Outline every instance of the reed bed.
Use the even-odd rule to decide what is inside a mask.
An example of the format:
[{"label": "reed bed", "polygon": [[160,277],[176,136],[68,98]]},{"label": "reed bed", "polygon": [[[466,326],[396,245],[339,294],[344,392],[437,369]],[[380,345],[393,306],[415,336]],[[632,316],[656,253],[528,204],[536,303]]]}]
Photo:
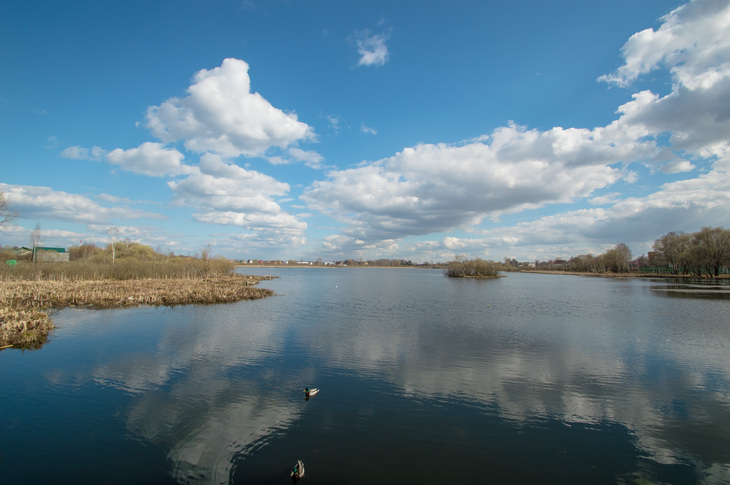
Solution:
[{"label": "reed bed", "polygon": [[182,260],[153,261],[125,260],[119,261],[114,264],[89,260],[79,260],[69,263],[41,262],[32,264],[24,263],[14,266],[0,265],[0,281],[37,280],[121,280],[155,278],[159,279],[176,278],[209,278],[230,275],[236,267],[230,260],[199,260],[187,258]]},{"label": "reed bed", "polygon": [[0,349],[13,346],[18,348],[29,349],[39,348],[46,341],[49,331],[53,328],[53,324],[49,317],[48,312],[32,308],[13,308],[2,306],[0,309]]},{"label": "reed bed", "polygon": [[205,304],[222,303],[261,298],[273,295],[273,291],[254,287],[262,278],[228,273],[210,277],[145,278],[117,280],[103,279],[72,279],[67,276],[54,279],[4,279],[0,287],[0,348],[10,345],[25,348],[33,348],[44,343],[54,324],[49,316],[50,310],[76,306],[99,309],[145,306],[172,306],[188,304]]}]

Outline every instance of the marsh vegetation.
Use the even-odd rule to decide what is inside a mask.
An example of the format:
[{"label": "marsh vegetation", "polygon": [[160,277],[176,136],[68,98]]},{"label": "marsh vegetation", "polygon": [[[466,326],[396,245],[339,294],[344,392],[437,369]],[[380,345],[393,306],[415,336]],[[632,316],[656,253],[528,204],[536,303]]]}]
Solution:
[{"label": "marsh vegetation", "polygon": [[499,264],[492,261],[477,258],[469,260],[464,256],[457,256],[455,260],[448,263],[446,271],[446,275],[450,277],[481,278],[495,278],[500,277],[500,273]]},{"label": "marsh vegetation", "polygon": [[[153,259],[130,257],[118,259],[113,263],[104,259],[102,250],[92,257],[78,258],[69,263],[41,263],[21,262],[13,266],[1,265],[0,274],[0,347],[36,348],[42,346],[53,326],[49,311],[70,306],[77,306],[97,309],[118,308],[147,305],[151,306],[225,303],[248,299],[257,299],[272,295],[273,291],[254,287],[263,278],[236,274],[234,263],[224,259],[178,257]],[[153,250],[140,247],[137,254],[157,255]]]}]

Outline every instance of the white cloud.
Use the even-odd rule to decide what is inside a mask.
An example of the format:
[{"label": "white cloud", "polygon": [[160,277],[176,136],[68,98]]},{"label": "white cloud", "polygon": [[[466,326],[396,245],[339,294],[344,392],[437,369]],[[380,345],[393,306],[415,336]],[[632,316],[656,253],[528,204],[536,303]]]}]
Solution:
[{"label": "white cloud", "polygon": [[185,174],[191,172],[192,168],[181,163],[185,155],[174,149],[166,148],[161,143],[146,142],[138,147],[126,150],[120,149],[115,149],[106,155],[106,160],[111,163],[127,171],[139,174],[159,177],[168,175],[173,176]]},{"label": "white cloud", "polygon": [[284,253],[282,257],[290,257],[292,253],[305,246],[308,241],[301,230],[295,229],[285,230],[279,229],[277,230],[270,230],[237,234],[224,239],[219,239],[220,245],[229,247],[231,252],[246,257],[254,256],[258,253],[270,253],[274,250],[281,249]]},{"label": "white cloud", "polygon": [[597,196],[589,199],[588,202],[592,205],[602,205],[613,204],[617,202],[620,198],[621,194],[619,193],[611,193],[600,196]]},{"label": "white cloud", "polygon": [[249,65],[241,60],[229,58],[224,60],[221,66],[210,70],[201,70],[195,74],[192,85],[187,90],[188,96],[181,98],[171,98],[160,105],[147,108],[147,126],[155,136],[165,142],[184,140],[186,149],[200,153],[213,152],[228,157],[263,155],[271,147],[285,148],[301,140],[314,139],[314,131],[306,124],[299,121],[294,113],[286,113],[274,107],[258,93],[250,91]]},{"label": "white cloud", "polygon": [[662,165],[662,172],[667,173],[680,173],[692,171],[696,167],[692,163],[687,160],[677,159],[668,161]]},{"label": "white cloud", "polygon": [[212,211],[202,212],[195,214],[195,219],[201,222],[225,225],[241,226],[256,231],[271,230],[275,232],[286,232],[301,235],[303,230],[306,229],[306,224],[299,221],[293,216],[284,212],[270,212],[265,211],[259,212],[223,211]]},{"label": "white cloud", "polygon": [[106,153],[106,151],[96,145],[90,149],[78,146],[72,146],[63,150],[61,154],[62,157],[70,159],[85,160],[100,161]]},{"label": "white cloud", "polygon": [[511,125],[497,130],[488,138],[459,145],[436,145],[426,144],[406,149],[392,157],[352,169],[328,172],[328,180],[315,182],[302,196],[311,208],[320,210],[349,225],[344,233],[366,241],[370,241],[442,232],[477,224],[485,218],[532,209],[555,203],[567,203],[591,195],[595,190],[611,185],[627,175],[619,169],[609,166],[635,154],[652,153],[653,144],[624,140],[618,129],[581,130],[556,128],[543,133]]},{"label": "white cloud", "polygon": [[96,223],[101,224],[105,223],[112,219],[127,219],[150,218],[159,219],[163,218],[158,214],[121,207],[105,207],[84,196],[55,190],[48,187],[39,186],[11,185],[0,183],[0,189],[12,203],[12,207],[18,212],[20,218],[30,220],[49,220],[88,224]]},{"label": "white cloud", "polygon": [[382,66],[387,62],[389,55],[387,44],[386,46],[387,36],[383,34],[371,34],[367,31],[362,31],[355,34],[355,40],[360,58],[358,62],[358,66]]},{"label": "white cloud", "polygon": [[176,202],[181,205],[198,207],[194,218],[202,222],[237,226],[256,231],[270,230],[276,233],[303,235],[307,225],[282,209],[273,197],[287,195],[290,186],[269,176],[226,163],[216,154],[206,154],[201,157],[200,165],[187,177],[181,180],[167,182],[175,195]]},{"label": "white cloud", "polygon": [[309,167],[315,169],[319,169],[323,168],[323,164],[324,158],[318,153],[314,151],[307,151],[294,147],[287,150],[285,155],[269,157],[267,159],[272,165],[281,165],[299,162],[304,162]]},{"label": "white cloud", "polygon": [[[312,209],[319,209],[346,225],[342,232],[344,236],[374,245],[381,239],[394,240],[458,230],[480,230],[479,224],[487,217],[583,200],[605,206],[546,217],[525,226],[524,236],[520,226],[509,227],[517,239],[503,237],[487,241],[500,247],[531,244],[572,247],[653,239],[671,230],[697,230],[703,225],[728,225],[728,184],[730,116],[730,3],[711,0],[695,0],[663,17],[659,30],[648,29],[633,36],[623,48],[625,65],[601,79],[624,87],[654,69],[668,69],[674,82],[671,93],[661,96],[646,90],[634,93],[631,100],[618,108],[616,120],[606,126],[589,129],[555,127],[547,131],[529,130],[513,125],[496,129],[492,134],[456,145],[417,145],[388,158],[350,169],[329,172],[325,181],[315,182],[302,196]],[[645,197],[595,197],[595,191],[619,182],[636,183],[640,175],[629,167],[636,162],[666,173],[689,174],[701,164],[708,172],[670,184]]]},{"label": "white cloud", "polygon": [[696,167],[688,160],[682,159],[671,150],[666,148],[659,151],[652,159],[649,165],[653,167],[658,167],[663,173],[679,173],[693,171]]},{"label": "white cloud", "polygon": [[645,197],[631,197],[621,200],[616,193],[589,199],[592,204],[605,206],[571,211],[545,216],[528,222],[476,231],[474,237],[468,238],[447,237],[440,243],[424,247],[420,242],[407,245],[414,251],[440,259],[452,257],[456,253],[482,254],[487,247],[496,260],[508,254],[518,254],[521,260],[542,259],[573,256],[589,252],[589,248],[600,252],[621,242],[629,243],[636,254],[645,254],[657,238],[672,230],[677,231],[694,232],[705,226],[719,226],[730,227],[730,181],[727,170],[730,161],[723,156],[711,171],[696,178],[669,183]]},{"label": "white cloud", "polygon": [[309,151],[303,150],[295,147],[289,149],[288,152],[289,156],[295,161],[300,162],[304,162],[309,168],[319,169],[323,167],[323,163],[324,159],[321,154],[314,151]]},{"label": "white cloud", "polygon": [[[594,245],[596,241],[609,241],[614,245],[621,242],[650,243],[670,230],[693,232],[704,226],[730,226],[730,185],[727,171],[716,167],[708,173],[692,179],[665,184],[661,189],[644,197],[633,197],[618,201],[609,207],[605,208],[574,211],[547,217],[505,230],[520,236],[520,245],[531,245],[546,242],[580,240]],[[544,235],[550,235],[551,240],[546,239]]]},{"label": "white cloud", "polygon": [[138,201],[134,201],[131,199],[124,197],[115,196],[110,194],[102,193],[95,196],[96,199],[106,202],[112,203],[131,204],[135,203],[139,203]]},{"label": "white cloud", "polygon": [[[712,156],[718,145],[726,144],[730,123],[730,3],[713,0],[696,0],[678,8],[663,18],[663,23],[658,30],[648,29],[632,36],[622,50],[626,62],[616,72],[599,78],[624,87],[643,74],[662,68],[668,69],[674,82],[671,94],[661,97],[646,90],[634,94],[634,100],[620,107],[624,124],[652,136],[670,132],[671,149],[700,157]],[[675,160],[662,169],[673,173],[690,170],[690,164]]]},{"label": "white cloud", "polygon": [[662,18],[662,26],[657,30],[647,29],[632,35],[623,47],[622,52],[625,62],[615,73],[602,76],[598,79],[622,86],[627,86],[641,75],[662,67],[668,68],[679,83],[691,90],[709,88],[717,82],[730,74],[730,37],[727,32],[730,21],[730,4],[724,1],[708,0],[695,0],[676,9]]},{"label": "white cloud", "polygon": [[203,204],[208,207],[224,210],[232,209],[241,210],[255,209],[259,211],[264,210],[277,211],[279,206],[269,199],[273,196],[286,194],[289,190],[288,184],[277,181],[273,178],[255,171],[250,171],[235,165],[225,163],[220,156],[212,154],[206,154],[201,157],[199,168],[194,168],[189,176],[181,180],[168,182],[179,202],[185,205]]}]

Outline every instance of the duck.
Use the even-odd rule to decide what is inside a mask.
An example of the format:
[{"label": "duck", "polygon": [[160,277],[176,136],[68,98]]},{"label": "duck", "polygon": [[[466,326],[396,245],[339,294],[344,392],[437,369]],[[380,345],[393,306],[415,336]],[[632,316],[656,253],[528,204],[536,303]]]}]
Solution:
[{"label": "duck", "polygon": [[304,477],[305,472],[304,467],[302,460],[298,460],[297,464],[295,464],[295,465],[291,471],[291,476],[293,480],[297,480]]},{"label": "duck", "polygon": [[319,392],[319,389],[315,388],[311,389],[307,388],[304,389],[305,397],[306,398],[308,398],[315,395]]}]

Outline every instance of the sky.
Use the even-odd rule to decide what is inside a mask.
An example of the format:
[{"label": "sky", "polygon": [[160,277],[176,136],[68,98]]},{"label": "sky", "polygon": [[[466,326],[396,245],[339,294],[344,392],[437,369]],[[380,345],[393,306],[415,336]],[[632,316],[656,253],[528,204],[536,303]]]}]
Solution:
[{"label": "sky", "polygon": [[458,256],[534,261],[600,253],[625,242],[635,257],[649,252],[655,240],[671,231],[695,232],[706,226],[730,228],[730,0],[492,1],[159,0],[93,1],[10,0],[0,6],[0,189],[18,215],[15,225],[0,227],[0,245],[28,246],[33,228],[40,226],[43,246],[106,245],[114,237],[144,244],[164,253],[195,255],[204,251],[234,259],[332,260],[390,258],[442,263]]}]

